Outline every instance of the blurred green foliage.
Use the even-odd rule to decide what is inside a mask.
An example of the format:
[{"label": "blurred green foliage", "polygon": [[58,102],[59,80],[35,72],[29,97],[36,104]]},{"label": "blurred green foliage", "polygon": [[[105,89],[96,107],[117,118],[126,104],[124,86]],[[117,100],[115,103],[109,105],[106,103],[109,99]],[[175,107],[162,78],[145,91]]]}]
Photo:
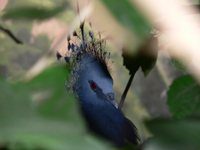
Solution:
[{"label": "blurred green foliage", "polygon": [[[57,65],[52,65],[34,78],[28,81],[11,81],[1,78],[0,79],[0,149],[7,148],[11,150],[30,150],[34,149],[63,150],[95,149],[97,150],[114,149],[113,147],[91,135],[86,132],[84,122],[80,116],[76,101],[72,94],[66,90],[64,84],[69,77],[69,67]],[[200,122],[199,118],[200,92],[200,86],[190,75],[180,77],[173,82],[168,91],[168,106],[173,116],[169,118],[153,119],[146,122],[147,129],[152,133],[152,137],[143,143],[142,149],[149,150],[158,150],[179,149],[184,150],[188,149],[192,150],[196,150],[200,149]],[[26,69],[38,59],[38,56],[43,54],[50,46],[50,42],[47,38],[42,36],[37,38],[34,45],[30,42],[32,22],[27,21],[48,19],[56,16],[65,11],[68,6],[63,0],[54,1],[50,0],[44,1],[25,0],[14,1],[9,1],[8,6],[1,15],[0,24],[4,24],[12,29],[25,43],[24,45],[17,45],[6,38],[5,35],[0,34],[1,47],[0,50],[1,55],[0,64],[8,66],[9,75],[14,76],[16,71],[21,71],[21,74],[25,73]],[[156,57],[145,57],[139,50],[145,51],[149,49],[148,38],[150,34],[151,26],[136,8],[129,0],[120,1],[108,0],[101,0],[111,12],[118,22],[138,37],[145,45],[138,46],[138,55],[127,55],[123,57],[125,65],[131,74],[135,74],[140,66],[146,76],[154,66],[156,61]],[[7,19],[13,23],[6,22]]]},{"label": "blurred green foliage", "polygon": [[26,82],[22,82],[10,83],[6,81],[1,79],[0,88],[1,92],[0,97],[0,148],[5,144],[9,147],[13,148],[13,145],[29,150],[30,149],[37,148],[53,150],[90,149],[99,149],[99,150],[108,148],[107,144],[101,144],[101,142],[90,135],[89,136],[85,130],[84,124],[78,112],[76,102],[72,95],[68,92],[66,92],[65,86],[62,86],[66,79],[66,76],[69,77],[69,72],[66,67],[62,66],[52,66],[43,72],[30,81]]},{"label": "blurred green foliage", "polygon": [[129,0],[117,1],[117,2],[114,0],[102,0],[102,1],[105,5],[110,10],[113,15],[122,25],[126,27],[131,31],[136,34],[138,38],[143,40],[144,38],[148,37],[149,34],[151,30],[151,26],[150,25],[146,20],[141,14],[138,10]]},{"label": "blurred green foliage", "polygon": [[191,76],[187,75],[177,78],[174,82],[173,82],[169,89],[168,94],[168,104],[169,108],[172,113],[174,117],[178,118],[182,118],[190,116],[200,112],[200,86]]},{"label": "blurred green foliage", "polygon": [[64,5],[58,6],[57,6],[54,8],[49,8],[34,6],[25,6],[27,5],[11,8],[6,10],[6,12],[2,15],[3,19],[14,19],[18,20],[22,19],[29,20],[37,19],[39,20],[43,19],[47,19],[56,15],[64,11],[65,10],[67,5],[65,3]]},{"label": "blurred green foliage", "polygon": [[165,150],[169,149],[174,150],[199,150],[200,148],[200,118],[199,114],[200,110],[199,103],[200,105],[200,85],[189,75],[185,75],[176,79],[169,88],[167,95],[168,95],[168,106],[173,116],[172,118],[160,118],[151,120],[146,122],[147,127],[154,136],[149,141],[145,143],[145,150],[152,150],[150,149],[159,150]]},{"label": "blurred green foliage", "polygon": [[156,119],[149,121],[146,123],[148,128],[154,135],[154,137],[149,140],[146,144],[144,149],[147,150],[152,150],[150,149],[157,150],[168,150],[166,149],[175,150],[199,150],[200,148],[200,142],[199,144],[200,138],[200,122],[199,118],[191,118],[189,119],[184,119],[180,120],[172,119]]}]

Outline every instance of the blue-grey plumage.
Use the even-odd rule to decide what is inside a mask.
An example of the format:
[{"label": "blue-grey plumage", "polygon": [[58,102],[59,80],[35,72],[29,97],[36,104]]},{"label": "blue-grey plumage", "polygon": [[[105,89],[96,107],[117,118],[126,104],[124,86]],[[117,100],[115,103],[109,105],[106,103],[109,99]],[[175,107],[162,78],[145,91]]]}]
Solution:
[{"label": "blue-grey plumage", "polygon": [[[77,95],[80,102],[82,113],[85,118],[90,129],[101,136],[111,141],[116,145],[123,146],[127,141],[134,144],[137,144],[138,138],[135,126],[126,118],[124,116],[120,109],[118,109],[117,104],[114,98],[113,83],[112,79],[106,67],[97,59],[93,55],[85,54],[78,63],[78,67],[76,70],[77,76],[77,80],[74,85],[75,86],[74,91]],[[109,96],[107,95],[113,95],[113,96]]]},{"label": "blue-grey plumage", "polygon": [[[122,112],[119,108],[114,96],[113,87],[113,81],[111,76],[108,70],[106,63],[107,52],[103,48],[103,39],[94,39],[94,35],[90,30],[87,37],[85,33],[83,25],[82,23],[80,27],[81,30],[82,40],[75,31],[73,35],[78,37],[80,41],[80,45],[68,44],[68,49],[72,51],[73,62],[74,66],[72,75],[74,79],[73,86],[72,84],[73,91],[76,95],[80,103],[80,107],[83,115],[89,128],[90,129],[97,134],[109,140],[118,146],[124,146],[127,142],[137,144],[139,140],[137,133],[136,128],[132,122],[126,118]],[[70,40],[68,37],[68,43]],[[90,37],[90,40],[87,39]]]},{"label": "blue-grey plumage", "polygon": [[114,100],[113,85],[113,81],[106,67],[107,66],[102,65],[102,63],[93,56],[90,55],[90,54],[86,54],[77,62],[77,66],[78,67],[74,68],[74,73],[73,75],[77,78],[73,87],[74,91],[78,96],[79,97],[81,97],[80,100],[83,103],[93,103],[98,104],[96,103],[102,104],[98,102],[100,101],[95,101],[91,99],[96,98],[96,93],[92,91],[88,82],[88,81],[92,80],[96,82],[100,87],[104,87],[102,88],[102,92],[110,98],[111,103],[113,103],[116,107],[117,105],[117,104]]}]

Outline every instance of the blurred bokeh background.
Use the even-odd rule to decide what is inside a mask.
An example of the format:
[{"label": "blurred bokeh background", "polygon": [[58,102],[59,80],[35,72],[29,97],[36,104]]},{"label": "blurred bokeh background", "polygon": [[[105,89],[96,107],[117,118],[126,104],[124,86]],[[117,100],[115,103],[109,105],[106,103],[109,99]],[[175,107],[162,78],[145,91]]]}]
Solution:
[{"label": "blurred bokeh background", "polygon": [[[71,92],[67,90],[66,85],[70,77],[70,69],[63,60],[57,61],[56,55],[57,50],[62,56],[66,56],[67,44],[67,37],[79,26],[80,22],[84,20],[92,25],[92,29],[96,33],[100,32],[102,37],[107,40],[106,47],[111,53],[110,69],[114,82],[115,96],[118,102],[131,75],[135,76],[122,110],[136,125],[141,139],[141,149],[149,150],[180,149],[200,149],[200,123],[199,119],[200,95],[199,79],[200,75],[200,57],[199,46],[195,47],[199,41],[199,1],[193,0],[157,1],[153,0],[149,1],[127,0],[120,1],[108,0],[0,0],[0,150],[62,150],[97,149],[101,150],[108,149],[116,149],[106,142],[91,134],[87,131],[78,109],[76,100]],[[188,21],[188,16],[192,18],[192,22]]]}]

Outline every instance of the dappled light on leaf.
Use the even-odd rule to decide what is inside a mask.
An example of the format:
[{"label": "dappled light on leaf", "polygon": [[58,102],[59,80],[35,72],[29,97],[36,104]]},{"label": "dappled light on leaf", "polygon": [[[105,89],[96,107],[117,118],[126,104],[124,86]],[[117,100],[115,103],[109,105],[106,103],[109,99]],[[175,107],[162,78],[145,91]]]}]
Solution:
[{"label": "dappled light on leaf", "polygon": [[177,78],[174,82],[173,82],[168,91],[168,105],[170,110],[174,117],[178,118],[182,118],[190,116],[193,114],[198,113],[200,113],[200,85],[198,85],[197,81],[194,80],[191,76],[187,75]]}]

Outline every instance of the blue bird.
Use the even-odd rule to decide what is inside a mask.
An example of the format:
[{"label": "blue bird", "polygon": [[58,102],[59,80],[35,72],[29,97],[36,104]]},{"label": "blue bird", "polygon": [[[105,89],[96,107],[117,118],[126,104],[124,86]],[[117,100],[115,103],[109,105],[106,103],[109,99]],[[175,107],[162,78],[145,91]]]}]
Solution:
[{"label": "blue bird", "polygon": [[[75,32],[77,37],[79,41],[79,45],[77,44],[72,47],[70,51],[72,56],[71,61],[74,66],[72,73],[73,78],[73,83],[72,88],[79,101],[81,111],[84,118],[90,130],[102,137],[110,141],[117,146],[124,146],[128,143],[133,143],[131,144],[138,145],[139,139],[135,125],[128,119],[127,119],[119,108],[114,96],[113,87],[113,81],[108,69],[106,61],[107,61],[109,54],[103,49],[105,49],[103,45],[104,42],[101,38],[97,39],[94,38],[94,35],[90,30],[87,36],[84,32],[84,23],[80,25],[81,33],[82,38]],[[70,42],[70,39],[67,41]]]}]

